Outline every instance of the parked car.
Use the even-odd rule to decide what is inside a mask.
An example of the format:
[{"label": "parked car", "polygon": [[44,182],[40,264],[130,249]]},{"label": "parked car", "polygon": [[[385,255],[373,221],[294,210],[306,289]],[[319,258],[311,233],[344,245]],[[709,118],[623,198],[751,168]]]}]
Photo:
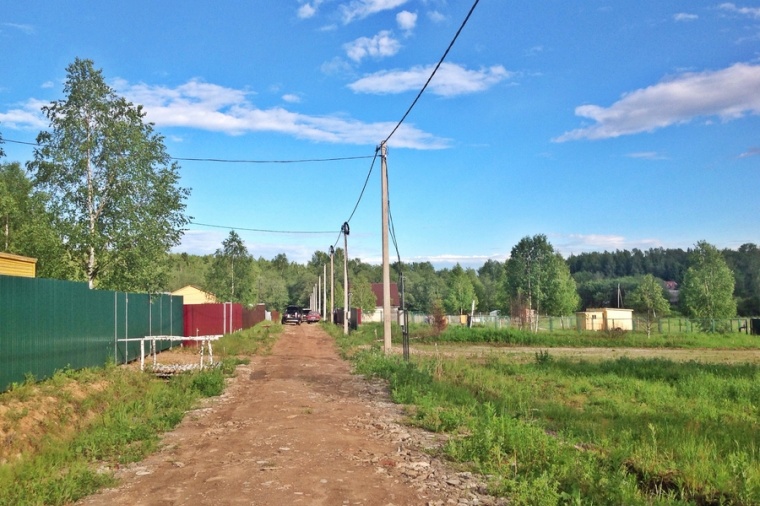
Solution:
[{"label": "parked car", "polygon": [[321,319],[320,313],[317,311],[309,311],[307,315],[306,314],[306,319],[305,321],[310,324],[313,323],[318,323]]},{"label": "parked car", "polygon": [[289,305],[283,313],[281,320],[282,324],[290,323],[294,323],[300,325],[302,317],[302,312],[300,306]]},{"label": "parked car", "polygon": [[307,321],[307,317],[311,310],[310,308],[306,307],[305,307],[301,309],[301,320],[302,322],[306,322]]}]

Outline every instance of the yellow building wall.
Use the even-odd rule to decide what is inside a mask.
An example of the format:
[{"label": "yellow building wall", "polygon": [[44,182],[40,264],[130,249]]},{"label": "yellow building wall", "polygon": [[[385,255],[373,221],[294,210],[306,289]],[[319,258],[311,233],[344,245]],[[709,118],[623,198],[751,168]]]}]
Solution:
[{"label": "yellow building wall", "polygon": [[590,308],[583,312],[576,313],[579,330],[595,330],[593,331],[618,329],[625,330],[632,330],[633,326],[632,324],[633,310],[629,309],[605,308]]},{"label": "yellow building wall", "polygon": [[37,259],[6,253],[0,253],[0,275],[18,276],[25,277],[36,277],[36,267]]},{"label": "yellow building wall", "polygon": [[576,313],[578,324],[580,330],[591,330],[596,331],[604,329],[604,315],[603,310],[589,309],[587,311]]},{"label": "yellow building wall", "polygon": [[194,286],[188,285],[172,292],[173,295],[183,296],[183,301],[185,305],[203,304],[210,303],[217,303],[217,299],[214,295],[204,291]]},{"label": "yellow building wall", "polygon": [[605,328],[610,330],[615,329],[628,330],[632,330],[633,326],[632,324],[633,310],[627,309],[609,308],[605,308]]}]

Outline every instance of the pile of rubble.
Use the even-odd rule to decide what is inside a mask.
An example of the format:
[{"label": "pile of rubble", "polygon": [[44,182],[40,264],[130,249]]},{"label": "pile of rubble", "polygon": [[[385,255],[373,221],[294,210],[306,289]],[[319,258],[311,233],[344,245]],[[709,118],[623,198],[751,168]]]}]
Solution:
[{"label": "pile of rubble", "polygon": [[216,362],[212,364],[203,364],[202,366],[198,363],[174,364],[158,364],[146,366],[146,370],[154,374],[159,377],[168,377],[183,373],[196,371],[220,366],[220,362]]},{"label": "pile of rubble", "polygon": [[403,419],[402,407],[389,401],[386,386],[381,384],[373,384],[366,392],[365,400],[377,408],[374,413],[388,413],[378,418],[370,419],[359,417],[346,422],[349,427],[370,431],[375,438],[393,442],[397,449],[394,454],[376,455],[361,450],[351,457],[365,464],[374,465],[378,473],[384,473],[408,483],[420,492],[431,491],[442,492],[448,501],[431,501],[426,506],[503,506],[509,503],[508,499],[493,496],[488,493],[485,478],[472,473],[453,470],[451,465],[437,456],[446,440],[446,436],[429,432],[422,429],[398,424],[397,420]]}]

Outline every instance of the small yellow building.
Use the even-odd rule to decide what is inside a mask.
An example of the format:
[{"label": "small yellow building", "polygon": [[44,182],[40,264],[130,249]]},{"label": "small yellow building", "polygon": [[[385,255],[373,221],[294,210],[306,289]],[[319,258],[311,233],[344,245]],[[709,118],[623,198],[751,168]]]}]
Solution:
[{"label": "small yellow building", "polygon": [[4,275],[26,277],[36,277],[36,267],[37,259],[18,255],[0,252],[0,275]]},{"label": "small yellow building", "polygon": [[595,331],[602,330],[633,330],[633,309],[609,308],[589,308],[585,311],[576,313],[577,323],[579,330],[591,330]]},{"label": "small yellow building", "polygon": [[216,303],[218,302],[216,298],[213,294],[206,292],[193,285],[188,285],[172,292],[173,295],[183,296],[184,305],[190,305],[212,303]]}]

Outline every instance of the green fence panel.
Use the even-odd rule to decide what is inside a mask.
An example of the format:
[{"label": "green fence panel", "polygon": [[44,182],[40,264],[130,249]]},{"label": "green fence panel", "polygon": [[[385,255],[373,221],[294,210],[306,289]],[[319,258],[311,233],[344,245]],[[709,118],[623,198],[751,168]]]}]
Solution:
[{"label": "green fence panel", "polygon": [[[127,338],[134,339],[152,335],[181,335],[183,326],[182,297],[173,297],[167,294],[157,295],[127,293],[89,289],[86,283],[56,280],[0,276],[0,391],[4,391],[13,383],[22,381],[30,375],[37,379],[48,378],[59,369],[103,366],[108,360],[122,364],[140,357],[140,343],[120,341]],[[161,350],[172,346],[171,341],[158,341],[157,348]]]}]

